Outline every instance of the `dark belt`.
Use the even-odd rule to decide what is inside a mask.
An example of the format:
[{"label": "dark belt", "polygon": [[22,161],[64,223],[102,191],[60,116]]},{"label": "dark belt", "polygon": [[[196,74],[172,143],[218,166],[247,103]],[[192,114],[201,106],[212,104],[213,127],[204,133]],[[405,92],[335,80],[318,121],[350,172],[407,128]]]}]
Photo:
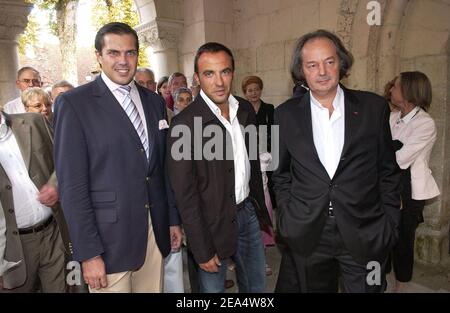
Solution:
[{"label": "dark belt", "polygon": [[244,208],[245,208],[245,203],[250,200],[248,196],[247,198],[243,200],[243,201],[236,205],[237,207],[237,209],[238,211]]},{"label": "dark belt", "polygon": [[48,227],[53,221],[54,220],[53,216],[50,216],[47,220],[43,222],[36,225],[36,226],[20,229],[18,229],[19,234],[21,235],[25,234],[36,233],[41,231]]}]

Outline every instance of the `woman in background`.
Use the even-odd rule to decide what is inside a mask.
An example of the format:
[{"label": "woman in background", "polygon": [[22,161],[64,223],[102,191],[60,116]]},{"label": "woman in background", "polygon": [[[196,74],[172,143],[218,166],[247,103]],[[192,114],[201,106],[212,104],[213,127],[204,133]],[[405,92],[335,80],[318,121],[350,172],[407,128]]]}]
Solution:
[{"label": "woman in background", "polygon": [[[273,211],[273,207],[276,207],[275,199],[272,187],[271,172],[267,170],[271,161],[271,157],[270,153],[271,149],[271,131],[270,129],[274,121],[274,105],[263,102],[261,98],[263,87],[263,81],[257,76],[246,76],[242,82],[242,90],[246,99],[251,103],[256,114],[257,124],[258,127],[262,125],[267,126],[267,136],[266,147],[260,147],[260,154],[261,168],[263,175],[265,202],[270,216],[272,219]],[[262,236],[265,247],[273,246],[275,245],[275,241],[272,227],[266,226],[262,230]],[[266,264],[266,275],[272,275],[272,270],[268,264]]]},{"label": "woman in background", "polygon": [[429,109],[432,99],[432,91],[430,82],[427,76],[421,72],[402,72],[395,80],[390,90],[390,99],[393,106],[399,111],[392,111],[390,118],[390,123],[392,135],[396,149],[396,156],[397,162],[402,171],[401,212],[399,231],[399,240],[393,251],[392,256],[393,265],[396,281],[394,292],[401,292],[412,278],[414,261],[414,251],[415,231],[419,224],[423,222],[423,212],[425,200],[433,198],[439,195],[439,190],[429,167],[430,155],[437,136],[435,123],[431,116],[425,111]]},{"label": "woman in background", "polygon": [[52,105],[50,96],[45,90],[38,87],[33,87],[26,90],[22,93],[21,98],[27,112],[32,113],[38,113],[44,115],[49,123],[53,122],[52,121],[53,115],[51,108]]}]

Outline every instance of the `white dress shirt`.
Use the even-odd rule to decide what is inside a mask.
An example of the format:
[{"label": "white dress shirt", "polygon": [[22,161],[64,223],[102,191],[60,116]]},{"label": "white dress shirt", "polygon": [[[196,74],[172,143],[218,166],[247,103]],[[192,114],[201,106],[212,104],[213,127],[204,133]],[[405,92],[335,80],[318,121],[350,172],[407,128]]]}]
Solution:
[{"label": "white dress shirt", "polygon": [[344,143],[345,125],[345,107],[344,94],[342,88],[338,85],[336,95],[332,103],[334,110],[330,118],[329,114],[329,110],[321,105],[319,101],[310,93],[310,100],[312,123],[313,136],[315,147],[321,162],[325,168],[331,180],[332,179],[339,164]]},{"label": "white dress shirt", "polygon": [[391,133],[394,140],[399,140],[403,144],[402,148],[396,151],[396,159],[398,164],[401,169],[405,169],[410,168],[411,176],[411,197],[415,200],[423,200],[430,199],[440,194],[438,187],[432,175],[432,171],[429,167],[429,160],[432,149],[437,137],[436,127],[434,121],[428,113],[419,107],[414,109],[401,119],[401,112],[392,112],[390,118]]},{"label": "white dress shirt", "polygon": [[250,166],[243,133],[237,117],[237,113],[239,106],[239,102],[230,94],[228,99],[229,107],[229,113],[230,121],[229,121],[221,115],[221,111],[219,107],[211,101],[202,89],[200,93],[201,96],[213,113],[219,120],[227,130],[231,138],[232,142],[234,163],[235,183],[235,192],[236,204],[240,203],[248,197],[249,193],[250,170]]},{"label": "white dress shirt", "polygon": [[3,110],[6,113],[11,114],[26,113],[26,110],[24,105],[22,102],[21,97],[19,97],[17,98],[12,100],[5,104]]},{"label": "white dress shirt", "polygon": [[11,183],[13,196],[14,209],[18,229],[34,226],[47,220],[53,213],[50,208],[40,203],[37,198],[39,192],[36,186],[30,178],[27,168],[15,137],[10,128],[7,134],[4,138],[0,139],[0,163],[9,179]]},{"label": "white dress shirt", "polygon": [[[143,106],[139,93],[135,84],[133,80],[127,85],[131,87],[130,94],[131,98],[135,105],[144,127],[144,130],[147,137],[149,144],[150,142],[148,135],[148,131]],[[119,89],[121,85],[117,84],[110,79],[102,71],[101,77],[109,89],[120,104],[122,104],[126,96],[122,93]]]}]

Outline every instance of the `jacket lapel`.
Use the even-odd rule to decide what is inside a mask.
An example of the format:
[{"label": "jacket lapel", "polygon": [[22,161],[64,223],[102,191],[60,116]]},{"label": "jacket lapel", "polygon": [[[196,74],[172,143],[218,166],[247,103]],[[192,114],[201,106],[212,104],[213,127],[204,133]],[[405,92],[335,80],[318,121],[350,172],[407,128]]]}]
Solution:
[{"label": "jacket lapel", "polygon": [[11,123],[11,129],[15,137],[22,155],[23,159],[28,170],[29,170],[31,157],[31,129],[30,125],[25,123],[24,119],[20,118],[16,118],[14,122],[15,123]]},{"label": "jacket lapel", "polygon": [[342,152],[340,158],[341,158],[338,167],[336,171],[335,176],[336,177],[343,165],[346,159],[346,155],[348,150],[351,145],[354,138],[361,124],[361,120],[360,115],[364,112],[360,112],[361,107],[358,102],[358,99],[347,89],[341,85],[344,92],[345,110],[345,127],[344,144]]}]

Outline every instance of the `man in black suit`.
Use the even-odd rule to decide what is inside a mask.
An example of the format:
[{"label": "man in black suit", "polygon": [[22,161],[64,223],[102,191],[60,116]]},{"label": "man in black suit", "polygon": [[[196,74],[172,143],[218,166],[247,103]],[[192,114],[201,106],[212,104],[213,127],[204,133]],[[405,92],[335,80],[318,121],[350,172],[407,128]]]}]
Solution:
[{"label": "man in black suit", "polygon": [[[240,292],[263,292],[265,288],[265,258],[259,223],[271,224],[264,200],[262,180],[256,144],[249,147],[251,136],[244,136],[240,126],[255,125],[256,119],[254,111],[248,102],[238,100],[230,94],[234,70],[234,62],[231,50],[218,43],[206,43],[198,49],[195,59],[195,76],[201,87],[200,95],[185,109],[173,118],[168,139],[168,155],[169,175],[175,195],[176,205],[179,209],[188,244],[199,267],[199,283],[201,292],[225,292],[224,286],[228,260],[232,258],[236,265],[237,280]],[[211,130],[218,144],[211,150]],[[213,153],[207,155],[207,150]],[[183,144],[180,151],[180,142]]]},{"label": "man in black suit", "polygon": [[55,106],[55,159],[62,203],[73,243],[73,258],[82,263],[83,275],[92,292],[158,292],[162,291],[163,257],[167,256],[171,249],[179,249],[181,242],[181,233],[178,213],[174,204],[166,172],[165,160],[166,136],[168,125],[164,101],[161,97],[135,83],[133,79],[136,70],[139,47],[137,34],[129,25],[121,23],[109,23],[100,28],[95,39],[96,56],[103,72],[92,82],[58,96]]},{"label": "man in black suit", "polygon": [[294,51],[291,71],[297,80],[305,80],[311,91],[301,98],[293,98],[281,105],[275,112],[275,124],[280,126],[280,163],[273,176],[279,212],[278,221],[280,234],[293,252],[295,271],[298,275],[302,290],[308,292],[336,292],[338,288],[338,278],[340,273],[345,292],[379,292],[385,289],[384,265],[388,253],[398,238],[399,200],[399,171],[395,158],[389,126],[389,106],[383,98],[371,93],[347,89],[338,83],[346,75],[352,64],[353,58],[336,35],[324,30],[318,30],[301,37]]}]

